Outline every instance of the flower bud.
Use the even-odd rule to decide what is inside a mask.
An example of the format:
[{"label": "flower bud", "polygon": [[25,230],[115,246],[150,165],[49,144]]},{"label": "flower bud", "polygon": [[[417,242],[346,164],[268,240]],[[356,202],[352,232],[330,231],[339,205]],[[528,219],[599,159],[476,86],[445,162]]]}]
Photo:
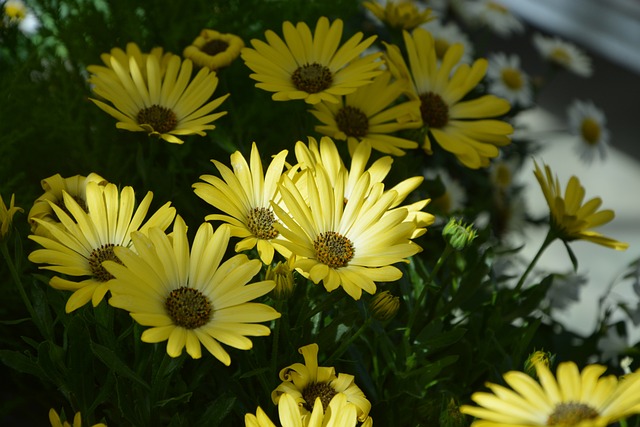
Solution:
[{"label": "flower bud", "polygon": [[468,425],[465,415],[460,412],[459,408],[459,404],[452,398],[448,403],[446,407],[440,414],[440,421],[439,425],[445,427],[463,427]]},{"label": "flower bud", "polygon": [[370,310],[374,318],[381,321],[387,321],[393,318],[398,312],[400,304],[399,297],[393,295],[388,291],[385,290],[376,294],[372,299],[369,305]]},{"label": "flower bud", "polygon": [[477,236],[475,229],[473,229],[473,225],[468,225],[464,224],[459,220],[455,218],[451,218],[443,230],[442,234],[446,241],[457,251],[461,251],[470,245],[471,243]]},{"label": "flower bud", "polygon": [[274,266],[269,265],[265,277],[266,280],[273,280],[276,285],[272,292],[275,299],[286,299],[292,294],[295,286],[295,281],[293,277],[293,265],[295,261],[295,255],[292,255],[290,259],[286,262],[279,262]]},{"label": "flower bud", "polygon": [[554,357],[550,352],[539,351],[535,351],[529,355],[524,364],[524,372],[533,378],[537,378],[537,370],[536,366],[540,364],[548,368],[550,365]]}]

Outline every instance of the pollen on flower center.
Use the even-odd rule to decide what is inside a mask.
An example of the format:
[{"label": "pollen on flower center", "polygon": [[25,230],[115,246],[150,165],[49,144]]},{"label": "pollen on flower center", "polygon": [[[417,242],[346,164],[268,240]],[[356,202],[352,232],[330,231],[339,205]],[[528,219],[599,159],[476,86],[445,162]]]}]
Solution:
[{"label": "pollen on flower center", "polygon": [[318,260],[332,268],[339,268],[347,266],[349,261],[353,258],[355,250],[353,243],[347,238],[338,233],[332,231],[328,231],[320,234],[315,240],[313,244],[316,254]]},{"label": "pollen on flower center", "polygon": [[308,93],[317,93],[329,88],[333,80],[333,76],[330,70],[326,67],[317,63],[310,64],[307,64],[296,69],[292,75],[292,82],[297,89]]},{"label": "pollen on flower center", "polygon": [[115,245],[110,243],[111,244],[102,245],[92,251],[89,257],[89,261],[90,269],[95,280],[102,282],[106,282],[114,278],[102,265],[103,262],[109,260],[116,262],[122,265],[122,263],[119,258],[115,255],[114,251]]},{"label": "pollen on flower center", "polygon": [[369,126],[369,121],[367,116],[360,109],[350,106],[345,106],[339,110],[335,117],[338,128],[348,136],[361,138],[367,135]]},{"label": "pollen on flower center", "polygon": [[171,109],[155,104],[150,107],[143,108],[137,115],[137,121],[139,125],[145,124],[150,126],[154,131],[162,134],[174,130],[177,124],[177,118],[175,113]]},{"label": "pollen on flower center", "polygon": [[570,57],[566,50],[562,48],[558,47],[557,47],[549,55],[552,60],[560,64],[568,64],[572,61],[570,61]]},{"label": "pollen on flower center", "polygon": [[501,76],[502,80],[507,87],[513,90],[517,90],[522,88],[524,82],[523,81],[522,76],[519,70],[512,68],[504,68],[501,72]]},{"label": "pollen on flower center", "polygon": [[302,405],[309,411],[312,411],[316,398],[320,398],[323,406],[324,411],[326,411],[328,407],[331,400],[337,393],[329,383],[310,383],[302,392],[302,396],[306,402]]},{"label": "pollen on flower center", "polygon": [[207,297],[199,291],[195,289],[187,287],[180,287],[170,292],[165,302],[165,307],[169,316],[175,325],[188,329],[195,329],[203,326],[209,322],[213,313],[213,306]]},{"label": "pollen on flower center", "polygon": [[254,208],[249,212],[247,222],[247,227],[252,234],[260,239],[269,240],[277,237],[279,233],[273,226],[276,221],[274,214],[270,209],[261,207],[259,208]]},{"label": "pollen on flower center", "polygon": [[420,96],[421,104],[420,109],[423,121],[430,128],[436,128],[438,129],[443,127],[448,123],[449,117],[449,108],[439,95],[432,92],[429,92]]},{"label": "pollen on flower center", "polygon": [[593,118],[587,118],[583,120],[581,127],[581,133],[586,142],[590,145],[597,145],[600,137],[601,130],[599,125]]},{"label": "pollen on flower center", "polygon": [[219,39],[215,39],[208,42],[203,46],[202,45],[201,51],[207,54],[207,55],[214,56],[227,50],[229,44],[224,41]]},{"label": "pollen on flower center", "polygon": [[571,426],[576,425],[583,421],[593,419],[599,416],[598,412],[590,406],[581,403],[573,402],[566,403],[561,403],[556,406],[552,414],[548,417],[546,425],[551,426]]}]

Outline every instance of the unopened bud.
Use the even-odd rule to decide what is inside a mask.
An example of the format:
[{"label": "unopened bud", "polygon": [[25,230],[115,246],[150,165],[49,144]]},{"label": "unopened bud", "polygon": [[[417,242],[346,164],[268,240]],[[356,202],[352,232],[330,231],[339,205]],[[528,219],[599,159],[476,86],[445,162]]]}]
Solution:
[{"label": "unopened bud", "polygon": [[276,285],[272,292],[275,299],[287,299],[293,292],[295,285],[292,266],[295,261],[295,255],[294,255],[286,262],[279,262],[274,266],[269,265],[265,277],[266,280],[273,280]]},{"label": "unopened bud", "polygon": [[372,299],[369,306],[373,317],[378,320],[383,321],[387,321],[393,318],[397,314],[400,305],[399,298],[393,295],[388,291],[385,290],[376,294]]},{"label": "unopened bud", "polygon": [[459,220],[455,218],[451,218],[443,230],[442,234],[446,241],[457,251],[461,251],[470,245],[471,243],[477,236],[476,232],[472,225],[468,225],[464,224]]},{"label": "unopened bud", "polygon": [[549,368],[550,365],[554,357],[550,352],[539,351],[535,351],[529,355],[524,364],[524,372],[533,378],[537,378],[537,366],[540,365]]},{"label": "unopened bud", "polygon": [[464,415],[460,412],[459,408],[459,404],[452,398],[448,403],[446,407],[440,414],[440,421],[439,425],[445,427],[462,427],[468,425],[468,423]]}]

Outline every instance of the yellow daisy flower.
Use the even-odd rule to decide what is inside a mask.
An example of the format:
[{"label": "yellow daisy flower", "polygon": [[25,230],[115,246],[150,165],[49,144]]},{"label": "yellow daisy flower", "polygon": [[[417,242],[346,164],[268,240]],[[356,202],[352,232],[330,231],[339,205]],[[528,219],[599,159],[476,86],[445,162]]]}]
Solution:
[{"label": "yellow daisy flower", "polygon": [[390,69],[398,79],[404,78],[410,82],[410,97],[420,100],[423,125],[428,132],[424,140],[423,150],[431,154],[431,137],[444,149],[452,153],[466,166],[473,169],[489,166],[489,158],[497,157],[499,153],[498,147],[507,145],[511,142],[509,136],[513,131],[513,127],[504,121],[489,119],[507,113],[511,107],[507,101],[492,95],[484,95],[474,99],[462,100],[482,80],[487,70],[487,60],[480,58],[471,65],[459,63],[463,53],[462,44],[454,44],[448,48],[439,66],[434,41],[430,33],[420,27],[411,34],[404,32],[404,39],[411,69],[408,68],[398,46],[387,44],[387,56]]},{"label": "yellow daisy flower", "polygon": [[12,194],[8,209],[4,201],[0,196],[0,240],[3,240],[8,234],[13,221],[13,216],[18,212],[23,212],[22,208],[15,206],[15,194]]},{"label": "yellow daisy flower", "polygon": [[126,247],[115,248],[115,252],[121,263],[111,261],[105,262],[105,268],[115,277],[111,286],[112,296],[108,302],[113,306],[127,310],[138,324],[151,327],[143,332],[140,340],[150,343],[167,342],[167,354],[172,357],[179,357],[185,347],[188,354],[194,359],[201,358],[201,344],[214,356],[227,366],[231,363],[230,356],[220,343],[243,350],[252,349],[252,342],[246,336],[266,336],[270,334],[270,328],[254,323],[274,320],[281,315],[271,307],[251,301],[270,292],[275,286],[274,281],[263,281],[247,284],[263,268],[260,260],[250,260],[244,255],[237,255],[223,262],[230,235],[229,226],[223,225],[214,232],[210,223],[204,223],[198,228],[190,251],[187,236],[187,227],[181,217],[177,215],[171,236],[167,236],[162,229],[156,228],[149,230],[148,236],[139,232],[132,233],[132,238],[136,252]]},{"label": "yellow daisy flower", "polygon": [[352,298],[359,300],[363,290],[373,295],[376,291],[376,281],[385,282],[398,280],[403,273],[391,264],[407,262],[407,258],[421,251],[420,247],[410,240],[416,229],[416,224],[405,220],[409,212],[406,208],[392,208],[397,196],[396,190],[385,191],[382,182],[370,186],[370,174],[365,171],[357,182],[349,198],[344,197],[348,173],[343,169],[333,185],[324,166],[318,163],[314,169],[306,169],[305,187],[302,193],[289,176],[284,175],[280,187],[281,196],[289,212],[272,202],[272,208],[281,222],[274,225],[284,238],[281,243],[296,256],[295,268],[316,284],[322,281],[326,290],[330,292],[341,286]]},{"label": "yellow daisy flower", "polygon": [[279,233],[274,227],[276,219],[270,205],[272,201],[278,201],[277,186],[284,168],[287,151],[283,150],[273,158],[264,175],[257,144],[253,143],[249,165],[239,151],[231,155],[232,170],[216,160],[211,160],[220,173],[222,178],[211,175],[203,175],[199,178],[204,181],[193,184],[195,194],[225,214],[208,214],[204,220],[221,220],[231,225],[231,235],[243,239],[234,247],[237,253],[257,247],[260,258],[266,264],[270,264],[274,255],[274,247],[278,247],[280,252],[287,250],[278,244]]},{"label": "yellow daisy flower", "polygon": [[142,225],[144,218],[147,214],[153,195],[149,192],[134,212],[135,199],[134,190],[128,186],[119,191],[115,184],[107,184],[103,186],[91,181],[86,184],[86,195],[87,211],[68,193],[63,190],[63,198],[66,211],[49,200],[50,205],[62,226],[37,218],[33,219],[53,236],[30,235],[29,237],[44,248],[30,252],[29,261],[39,264],[48,264],[40,268],[54,271],[77,280],[55,276],[49,282],[55,289],[75,291],[66,303],[66,311],[71,312],[82,306],[91,300],[95,307],[100,302],[109,289],[109,283],[113,277],[101,264],[106,260],[119,261],[113,249],[120,246],[127,247],[131,245],[131,233],[137,230],[146,233],[150,227],[158,227],[163,230],[169,226],[175,215],[175,209],[167,203],[159,209]]},{"label": "yellow daisy flower", "polygon": [[431,14],[431,9],[427,8],[420,10],[413,1],[401,0],[399,1],[387,0],[384,8],[380,3],[373,1],[366,1],[361,4],[372,13],[381,21],[387,24],[392,28],[397,28],[407,30],[411,30],[418,26],[427,22],[435,18]]},{"label": "yellow daisy flower", "polygon": [[3,5],[4,16],[8,19],[9,22],[13,24],[18,23],[22,21],[26,18],[27,14],[27,7],[22,1],[18,0],[7,0]]},{"label": "yellow daisy flower", "polygon": [[206,131],[216,128],[212,123],[227,112],[211,113],[227,98],[228,94],[207,102],[214,92],[218,83],[217,75],[204,67],[191,79],[193,65],[190,59],[181,60],[176,54],[168,57],[165,70],[158,55],[150,54],[145,57],[145,66],[141,67],[136,56],[127,55],[125,59],[116,54],[103,59],[110,67],[95,66],[87,68],[91,73],[90,81],[94,93],[112,105],[97,99],[89,98],[100,108],[118,120],[116,127],[135,132],[144,132],[161,138],[171,143],[184,143],[178,136],[196,134],[204,136]]},{"label": "yellow daisy flower", "polygon": [[[354,427],[358,425],[361,427],[372,427],[372,420],[370,416],[363,424],[358,423],[356,406],[348,402],[345,394],[339,393],[334,396],[329,403],[327,411],[325,412],[320,398],[316,398],[312,411],[305,415],[301,415],[298,405],[293,397],[287,394],[283,394],[278,403],[278,414],[281,427]],[[245,427],[276,427],[263,410],[258,406],[256,415],[250,414],[245,414]]]},{"label": "yellow daisy flower", "polygon": [[[67,421],[63,422],[60,418],[59,414],[52,408],[49,412],[49,420],[52,427],[83,427],[81,414],[80,412],[76,413],[73,420],[73,424],[71,424]],[[93,427],[106,427],[106,424],[102,423],[98,423],[91,426]]]},{"label": "yellow daisy flower", "polygon": [[563,241],[584,240],[618,250],[626,250],[629,245],[605,236],[592,230],[594,228],[605,224],[611,221],[615,215],[613,211],[608,209],[597,211],[602,203],[601,198],[597,197],[590,200],[583,204],[585,190],[576,176],[572,176],[568,183],[563,197],[558,179],[553,175],[549,166],[544,164],[544,174],[535,161],[535,168],[534,173],[540,185],[550,210],[550,220],[552,229]]},{"label": "yellow daisy flower", "polygon": [[480,406],[462,405],[460,411],[477,418],[472,427],[491,427],[558,426],[567,427],[576,426],[603,427],[634,414],[640,413],[640,374],[634,373],[619,381],[614,375],[601,377],[606,370],[605,366],[594,364],[587,366],[580,372],[574,362],[559,363],[555,378],[545,364],[539,363],[535,366],[539,382],[522,372],[511,371],[502,376],[510,388],[488,382],[487,386],[492,392],[476,392],[470,398]]},{"label": "yellow daisy flower", "polygon": [[342,34],[344,21],[337,19],[330,24],[326,17],[321,17],[317,22],[313,35],[305,22],[299,22],[296,26],[287,21],[283,23],[284,40],[269,29],[265,34],[268,43],[255,39],[251,40],[252,48],[241,49],[241,56],[247,65],[254,73],[249,76],[257,81],[256,87],[273,93],[272,99],[278,101],[303,99],[310,104],[316,104],[322,101],[337,103],[340,96],[353,92],[359,87],[369,84],[373,78],[380,73],[379,53],[359,57],[373,42],[376,37],[372,36],[362,41],[363,35],[360,31],[339,47]]},{"label": "yellow daisy flower", "polygon": [[405,85],[403,81],[397,81],[391,82],[391,74],[386,71],[374,79],[371,84],[361,88],[350,94],[340,98],[338,103],[323,102],[315,105],[314,109],[309,111],[324,124],[314,127],[318,132],[338,140],[347,140],[350,154],[355,151],[356,146],[363,141],[368,141],[374,149],[384,153],[399,156],[406,154],[404,150],[418,148],[418,143],[390,134],[405,129],[415,129],[422,126],[419,100],[407,101],[393,105],[403,94],[405,90]]},{"label": "yellow daisy flower", "polygon": [[42,180],[41,184],[44,194],[37,198],[34,203],[28,214],[28,219],[31,226],[31,232],[34,234],[52,238],[51,234],[35,220],[37,218],[48,222],[60,224],[60,222],[51,206],[50,202],[59,207],[68,213],[64,204],[63,192],[67,192],[85,211],[87,210],[86,193],[86,187],[88,182],[95,182],[101,185],[106,185],[107,181],[96,173],[92,173],[87,176],[76,175],[68,178],[63,178],[59,173]]},{"label": "yellow daisy flower", "polygon": [[316,411],[315,406],[318,398],[322,404],[322,408],[326,411],[335,395],[343,394],[346,398],[346,402],[354,405],[357,411],[357,419],[364,422],[368,417],[371,405],[360,388],[355,384],[353,375],[340,373],[336,377],[335,368],[318,366],[318,345],[314,343],[299,348],[299,352],[303,355],[305,364],[295,363],[281,370],[279,376],[283,382],[272,392],[272,400],[277,405],[285,394],[293,397],[303,416]]},{"label": "yellow daisy flower", "polygon": [[230,65],[240,54],[240,50],[244,47],[244,43],[242,39],[235,35],[227,33],[221,33],[217,31],[209,29],[203,29],[198,37],[193,41],[191,45],[185,48],[183,52],[183,56],[193,61],[193,63],[201,67],[206,67],[214,71]]}]

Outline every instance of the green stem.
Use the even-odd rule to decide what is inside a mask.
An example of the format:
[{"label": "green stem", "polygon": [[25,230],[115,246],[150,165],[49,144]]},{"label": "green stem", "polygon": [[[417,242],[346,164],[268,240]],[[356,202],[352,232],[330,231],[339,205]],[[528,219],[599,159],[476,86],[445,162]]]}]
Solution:
[{"label": "green stem", "polygon": [[13,280],[17,286],[18,290],[23,301],[33,321],[36,322],[37,317],[35,315],[35,311],[31,302],[29,298],[26,293],[25,289],[17,270],[9,253],[6,239],[0,245],[1,250],[6,263],[8,266]]},{"label": "green stem", "polygon": [[279,338],[280,334],[281,324],[286,317],[286,313],[282,309],[283,305],[281,300],[275,300],[275,310],[281,313],[281,317],[275,321],[275,325],[274,329],[271,362],[271,373],[270,378],[275,378],[276,376],[277,363],[279,350]]},{"label": "green stem", "polygon": [[549,230],[541,246],[536,254],[519,280],[515,288],[514,289],[516,292],[520,290],[524,284],[527,277],[532,270],[536,264],[538,260],[544,251],[556,238],[556,234]]},{"label": "green stem", "polygon": [[324,362],[327,367],[335,360],[341,356],[347,349],[368,327],[373,319],[372,317],[368,317],[358,330],[350,337],[346,340],[343,341],[339,348],[330,355]]}]

